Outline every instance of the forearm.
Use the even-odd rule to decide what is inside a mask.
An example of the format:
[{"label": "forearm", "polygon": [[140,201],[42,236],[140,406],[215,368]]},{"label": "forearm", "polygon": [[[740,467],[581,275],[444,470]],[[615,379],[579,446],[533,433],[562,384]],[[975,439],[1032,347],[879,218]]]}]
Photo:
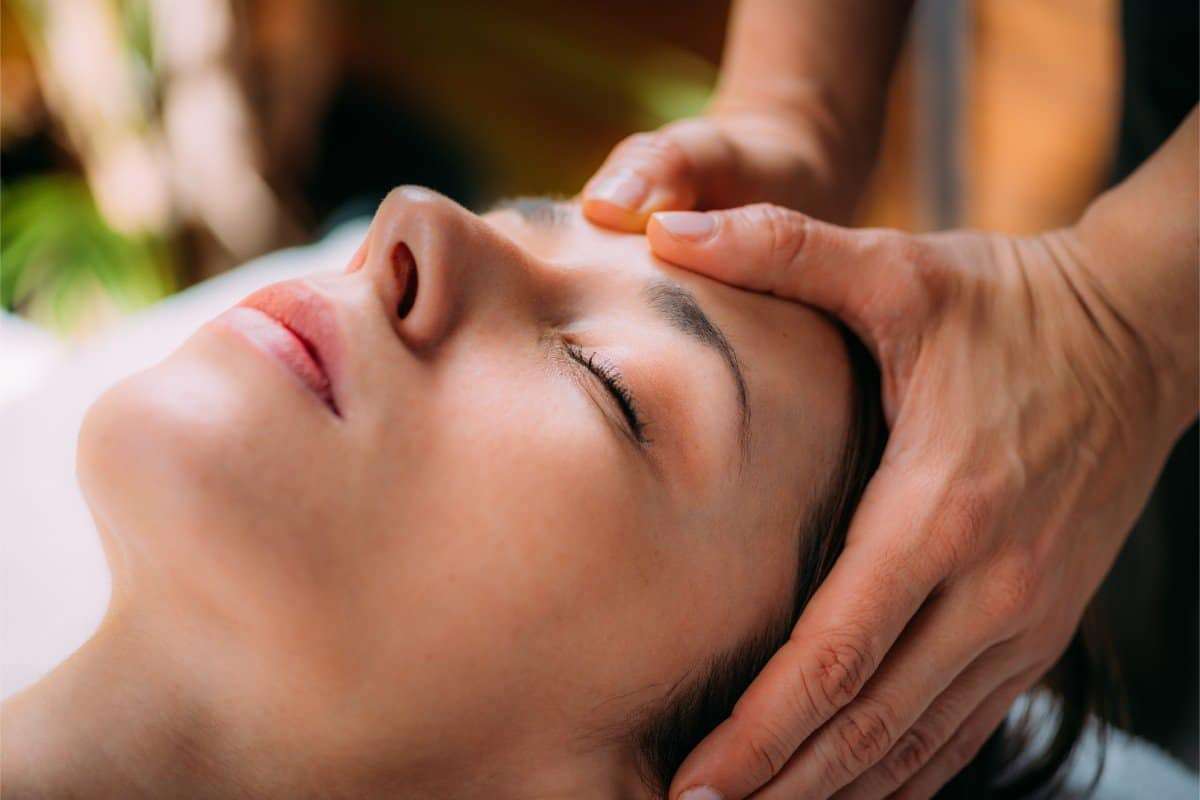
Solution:
[{"label": "forearm", "polygon": [[849,0],[832,4],[823,0],[739,0],[732,11],[719,84],[709,113],[768,112],[795,125],[798,135],[811,138],[831,185],[860,185],[873,164],[878,143],[889,79],[906,27],[912,0]]},{"label": "forearm", "polygon": [[1093,202],[1075,229],[1087,254],[1085,261],[1089,273],[1114,309],[1145,346],[1162,398],[1162,409],[1171,424],[1180,428],[1196,416],[1200,365],[1198,298],[1200,291],[1200,214],[1197,113],[1196,108],[1161,148],[1128,179]]}]

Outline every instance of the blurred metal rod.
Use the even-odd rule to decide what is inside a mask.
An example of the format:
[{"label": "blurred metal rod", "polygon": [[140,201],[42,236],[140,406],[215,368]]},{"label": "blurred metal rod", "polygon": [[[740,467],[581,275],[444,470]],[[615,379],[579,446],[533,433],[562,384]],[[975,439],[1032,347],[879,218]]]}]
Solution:
[{"label": "blurred metal rod", "polygon": [[940,229],[960,226],[964,219],[963,163],[966,155],[964,131],[972,2],[968,0],[923,0],[917,4],[913,24],[916,97],[916,154],[920,191],[928,222],[933,229]]}]

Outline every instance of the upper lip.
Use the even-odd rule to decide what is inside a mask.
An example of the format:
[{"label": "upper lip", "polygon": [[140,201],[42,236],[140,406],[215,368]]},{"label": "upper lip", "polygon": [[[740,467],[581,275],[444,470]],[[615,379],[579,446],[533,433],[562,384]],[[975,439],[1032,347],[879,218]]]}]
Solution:
[{"label": "upper lip", "polygon": [[313,359],[329,380],[335,407],[340,407],[339,391],[342,356],[341,333],[333,303],[301,280],[293,280],[268,286],[253,293],[240,302],[237,306],[252,308],[270,316],[294,334],[309,352]]}]

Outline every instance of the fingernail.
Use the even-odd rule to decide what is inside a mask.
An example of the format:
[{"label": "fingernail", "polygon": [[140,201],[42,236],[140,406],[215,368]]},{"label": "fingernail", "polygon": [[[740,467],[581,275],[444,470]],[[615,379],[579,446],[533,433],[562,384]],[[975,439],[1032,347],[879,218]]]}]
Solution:
[{"label": "fingernail", "polygon": [[[711,236],[715,229],[715,220],[710,214],[699,212],[661,212],[653,215],[654,219],[670,234],[675,237],[691,241],[700,241]],[[707,796],[698,796],[703,800],[707,800]]]},{"label": "fingernail", "polygon": [[691,788],[685,791],[680,795],[679,800],[723,800],[722,795],[711,787],[705,786]]},{"label": "fingernail", "polygon": [[600,178],[591,188],[588,193],[591,198],[605,201],[622,208],[629,210],[637,210],[648,192],[648,186],[645,180],[636,174],[629,172],[620,172]]}]

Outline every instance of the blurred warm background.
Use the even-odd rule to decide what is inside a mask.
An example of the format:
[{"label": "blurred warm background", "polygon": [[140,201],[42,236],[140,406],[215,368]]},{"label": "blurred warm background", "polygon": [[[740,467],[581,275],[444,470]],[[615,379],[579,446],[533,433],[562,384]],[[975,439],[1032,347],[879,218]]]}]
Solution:
[{"label": "blurred warm background", "polygon": [[[700,109],[715,78],[728,4],[706,0],[679,5],[612,0],[564,4],[541,0],[409,2],[298,0],[2,0],[0,138],[3,155],[3,306],[65,335],[84,336],[124,312],[267,251],[308,240],[343,217],[368,213],[385,189],[402,182],[426,183],[470,205],[517,193],[574,193],[619,137]],[[924,230],[959,223],[1013,231],[1031,231],[1068,221],[1106,180],[1115,129],[1119,80],[1116,8],[1106,0],[981,0],[972,4],[925,2],[897,76],[882,166],[862,210],[863,222]]]},{"label": "blurred warm background", "polygon": [[[268,251],[312,240],[344,220],[367,214],[396,183],[427,184],[472,207],[519,193],[574,193],[620,137],[700,110],[716,76],[728,2],[647,3],[643,0],[390,2],[357,0],[0,0],[0,307],[72,341],[96,334],[124,314]],[[1120,103],[1120,15],[1116,0],[933,0],[921,3],[893,87],[881,162],[860,211],[860,222],[920,230],[959,225],[1026,233],[1066,223],[1111,179]],[[1113,625],[1130,693],[1126,724],[1196,766],[1195,478],[1183,529],[1167,531],[1183,543],[1140,553],[1138,542],[1163,532],[1138,533],[1108,594],[1121,602]]]}]

